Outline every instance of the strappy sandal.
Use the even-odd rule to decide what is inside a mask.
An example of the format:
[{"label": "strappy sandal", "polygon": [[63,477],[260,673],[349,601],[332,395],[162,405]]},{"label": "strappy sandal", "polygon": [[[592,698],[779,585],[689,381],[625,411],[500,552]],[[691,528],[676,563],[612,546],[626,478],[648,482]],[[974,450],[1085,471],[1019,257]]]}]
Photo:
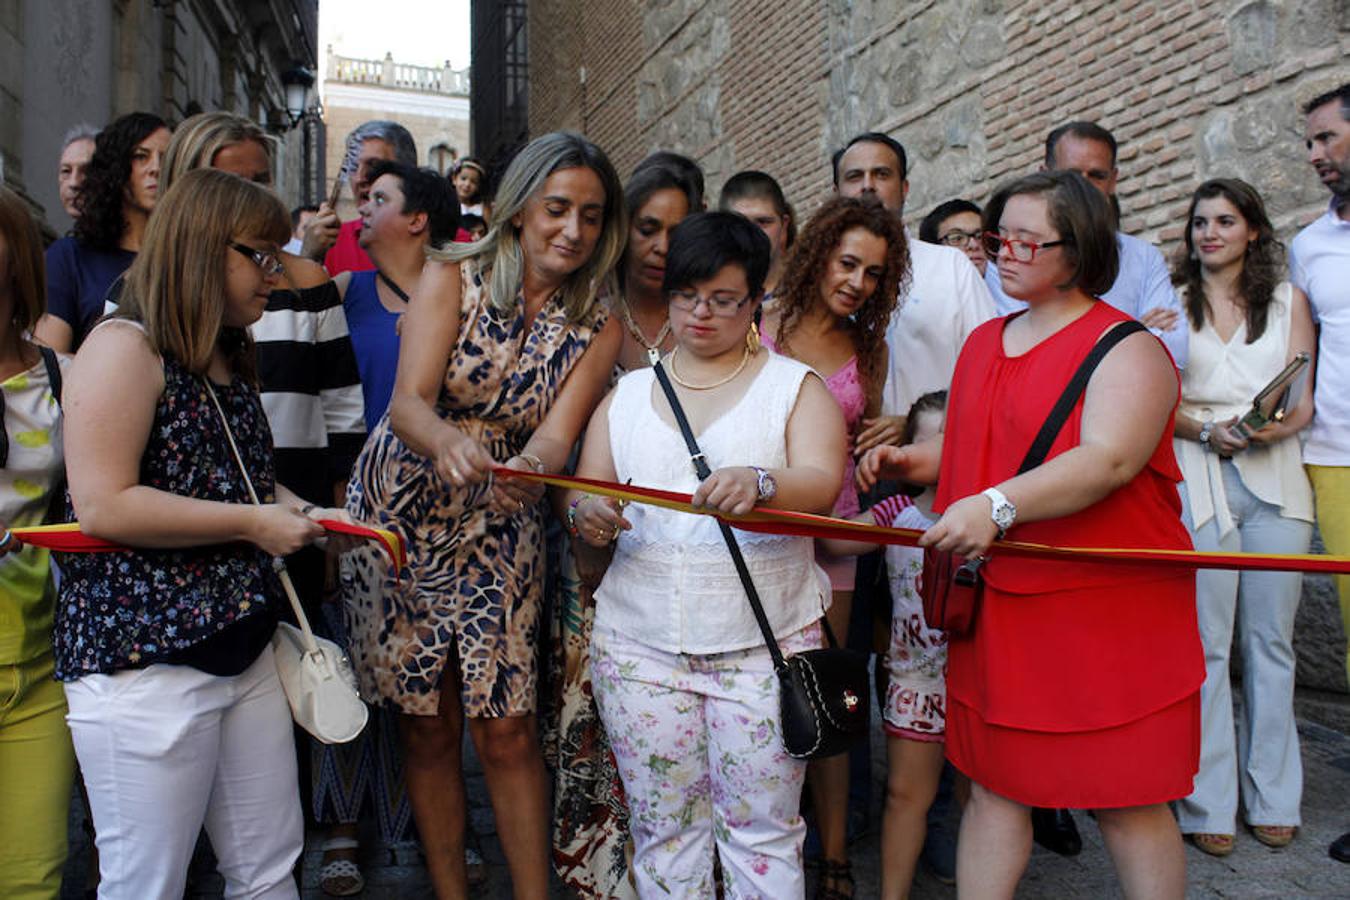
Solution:
[{"label": "strappy sandal", "polygon": [[[325,895],[336,897],[348,897],[357,895],[364,890],[365,880],[356,862],[348,859],[332,859],[323,862],[319,871],[318,883],[320,888]],[[326,855],[333,851],[354,851],[359,849],[359,843],[356,839],[343,837],[325,839],[321,845],[321,851]]]},{"label": "strappy sandal", "polygon": [[[837,862],[822,858],[819,863],[820,877],[815,895],[815,900],[852,900],[855,892],[855,882],[850,861]],[[840,890],[839,885],[847,885],[847,892]]]},{"label": "strappy sandal", "polygon": [[1254,837],[1263,844],[1269,847],[1278,849],[1288,846],[1295,837],[1297,830],[1296,826],[1262,825],[1251,825],[1249,827]]},{"label": "strappy sandal", "polygon": [[1233,852],[1235,845],[1233,835],[1212,833],[1192,833],[1187,836],[1196,848],[1209,855],[1217,857],[1226,857]]}]

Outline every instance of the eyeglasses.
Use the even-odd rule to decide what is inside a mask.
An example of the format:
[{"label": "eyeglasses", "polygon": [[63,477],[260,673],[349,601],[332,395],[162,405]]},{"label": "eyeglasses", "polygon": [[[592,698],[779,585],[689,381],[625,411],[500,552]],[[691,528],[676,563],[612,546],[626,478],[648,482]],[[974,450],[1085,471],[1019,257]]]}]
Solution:
[{"label": "eyeglasses", "polygon": [[966,231],[958,229],[953,229],[939,237],[939,243],[949,246],[958,248],[963,247],[973,241],[979,243],[982,239],[982,234],[979,230],[973,231]]},{"label": "eyeglasses", "polygon": [[276,254],[256,249],[240,243],[230,242],[230,248],[250,259],[267,275],[274,276],[281,276],[284,272],[284,266],[279,260]]},{"label": "eyeglasses", "polygon": [[706,303],[711,313],[716,316],[723,317],[734,316],[739,309],[750,299],[749,295],[739,298],[735,298],[724,296],[703,296],[691,291],[671,291],[667,293],[667,300],[678,309],[687,312],[694,312],[700,303]]},{"label": "eyeglasses", "polygon": [[982,239],[982,245],[985,252],[991,259],[997,259],[1003,248],[1007,247],[1012,257],[1017,261],[1025,263],[1033,262],[1038,251],[1064,245],[1072,245],[1072,240],[1064,239],[1040,243],[1027,241],[1008,239],[994,232],[985,232]]}]

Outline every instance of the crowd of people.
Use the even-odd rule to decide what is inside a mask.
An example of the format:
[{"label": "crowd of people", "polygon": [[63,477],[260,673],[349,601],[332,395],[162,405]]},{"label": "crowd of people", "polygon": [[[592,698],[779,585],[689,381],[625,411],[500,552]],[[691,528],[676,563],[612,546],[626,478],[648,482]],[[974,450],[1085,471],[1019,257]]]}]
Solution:
[{"label": "crowd of people", "polygon": [[[887,740],[881,896],[907,898],[921,859],[969,898],[1012,897],[1036,841],[1066,856],[1082,847],[1071,810],[1092,810],[1127,898],[1181,898],[1186,890],[1185,843],[1215,857],[1233,853],[1239,821],[1270,848],[1297,838],[1302,790],[1291,641],[1302,576],[1001,556],[1000,538],[1073,546],[1307,553],[1316,523],[1330,553],[1350,551],[1350,84],[1313,98],[1304,109],[1308,158],[1332,199],[1285,253],[1256,188],[1221,176],[1194,189],[1174,260],[1119,227],[1117,139],[1097,122],[1070,121],[1048,133],[1041,169],[999,185],[985,206],[952,197],[907,230],[908,157],[892,135],[862,132],[827,160],[835,194],[802,219],[771,173],[736,172],[711,205],[697,161],[658,150],[622,179],[602,149],[576,133],[544,134],[495,167],[464,157],[449,177],[419,166],[413,137],[394,121],[368,121],[350,134],[345,172],[359,215],[343,223],[329,203],[287,211],[272,189],[272,142],[252,121],[217,111],[172,125],[146,112],[69,132],[57,173],[72,231],[47,247],[24,201],[0,188],[0,527],[69,520],[122,550],[50,555],[4,531],[0,550],[0,770],[0,884],[6,897],[59,895],[69,800],[77,783],[94,839],[99,898],[180,898],[200,831],[206,831],[229,896],[294,898],[307,818],[324,831],[318,885],[331,897],[361,893],[363,821],[389,844],[417,835],[437,897],[462,898],[486,873],[466,810],[464,733],[481,764],[515,897],[545,898],[552,873],[585,897],[852,897],[850,788],[869,768],[855,753],[805,761],[784,750],[774,658],[840,642],[877,655],[878,699]],[[272,634],[289,613],[279,569],[291,573],[310,621],[349,654],[371,720],[355,741],[328,745],[294,728],[273,657]],[[731,556],[715,519],[510,475],[512,470],[684,492],[708,514],[784,509],[924,532],[919,548],[736,530],[743,561]],[[975,626],[949,635],[924,618],[925,555],[981,560]],[[321,518],[392,528],[406,541],[406,564],[394,571],[375,544],[325,539]],[[1304,370],[1254,415],[1253,402],[1293,362]],[[1236,723],[1229,669],[1235,634],[1243,665]],[[1340,577],[1341,610],[1350,629],[1350,578]],[[1329,852],[1350,863],[1350,833]],[[958,840],[941,824],[959,806]],[[743,579],[766,601],[757,617]]]}]

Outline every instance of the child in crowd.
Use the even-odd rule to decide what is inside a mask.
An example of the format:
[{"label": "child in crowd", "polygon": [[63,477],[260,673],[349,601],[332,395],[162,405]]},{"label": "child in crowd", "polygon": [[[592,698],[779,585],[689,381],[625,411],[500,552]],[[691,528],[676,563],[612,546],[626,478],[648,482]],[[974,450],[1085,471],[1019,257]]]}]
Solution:
[{"label": "child in crowd", "polygon": [[[887,735],[888,773],[881,849],[882,899],[899,900],[908,896],[925,836],[927,812],[937,792],[944,756],[947,637],[942,631],[929,627],[924,620],[919,581],[923,563],[923,550],[912,547],[887,546],[884,550],[893,602],[890,643],[886,659],[887,683],[883,705],[884,727]],[[854,521],[888,527],[925,530],[938,519],[932,510],[937,486],[927,486],[915,498],[901,494],[887,498],[856,517]],[[931,440],[943,431],[947,393],[941,390],[921,396],[909,410],[901,445]],[[877,549],[875,544],[834,539],[822,541],[828,553],[841,556],[862,554]]]}]

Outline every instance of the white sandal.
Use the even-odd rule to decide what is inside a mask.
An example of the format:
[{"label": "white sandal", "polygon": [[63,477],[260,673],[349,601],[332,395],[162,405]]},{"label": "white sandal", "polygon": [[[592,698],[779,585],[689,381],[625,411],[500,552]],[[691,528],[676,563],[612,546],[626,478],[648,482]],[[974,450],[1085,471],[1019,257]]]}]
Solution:
[{"label": "white sandal", "polygon": [[[349,897],[361,893],[365,886],[365,880],[356,862],[345,859],[337,859],[324,862],[319,871],[319,886],[325,895],[337,897]],[[340,837],[325,839],[320,848],[324,855],[330,851],[359,850],[360,842],[352,838]]]}]

